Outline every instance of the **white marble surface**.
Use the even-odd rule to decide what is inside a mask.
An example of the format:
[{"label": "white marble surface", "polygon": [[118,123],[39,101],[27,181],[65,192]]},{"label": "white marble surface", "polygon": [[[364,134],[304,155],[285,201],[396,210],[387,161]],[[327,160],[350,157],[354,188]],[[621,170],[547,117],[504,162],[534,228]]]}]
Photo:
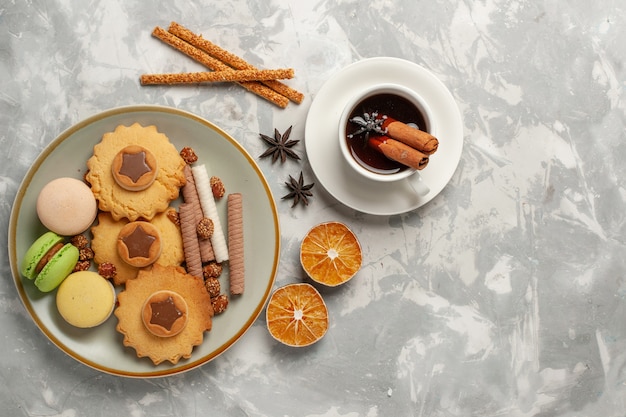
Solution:
[{"label": "white marble surface", "polygon": [[[621,1],[487,0],[479,2],[386,0],[376,2],[340,1],[138,1],[0,1],[0,209],[2,236],[0,295],[0,411],[5,416],[305,416],[309,417],[406,416],[620,416],[626,415],[626,246],[625,242],[626,100],[626,7]],[[311,225],[328,220],[343,220],[360,236],[366,262],[357,277],[341,289],[323,292],[331,314],[331,327],[324,339],[312,347],[298,350],[281,346],[271,339],[261,317],[233,348],[201,368],[170,378],[138,380],[101,374],[75,361],[51,345],[28,317],[11,279],[6,239],[11,203],[22,178],[41,149],[62,131],[82,119],[112,107],[143,103],[173,106],[203,116],[234,136],[255,157],[265,149],[257,134],[294,126],[293,139],[315,140],[303,137],[307,110],[323,83],[345,65],[371,56],[399,56],[433,71],[450,89],[464,118],[465,146],[458,169],[445,190],[425,207],[399,216],[364,215],[340,205],[318,185],[309,207],[293,209],[281,199],[285,176],[303,171],[310,181],[313,174],[307,162],[280,165],[258,160],[277,200],[282,228],[282,252],[276,286],[304,279],[298,260],[298,242]],[[154,26],[166,27],[173,19],[262,67],[294,67],[297,77],[288,83],[307,94],[304,103],[281,110],[234,86],[140,87],[137,77],[144,72],[193,71],[200,67],[150,36]]]}]

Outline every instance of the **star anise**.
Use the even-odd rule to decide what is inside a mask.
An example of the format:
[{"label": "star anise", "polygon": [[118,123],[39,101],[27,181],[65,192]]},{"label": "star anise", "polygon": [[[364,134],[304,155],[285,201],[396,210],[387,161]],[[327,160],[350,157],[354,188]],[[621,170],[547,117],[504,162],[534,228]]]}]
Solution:
[{"label": "star anise", "polygon": [[309,190],[313,189],[314,183],[304,184],[303,174],[301,170],[298,180],[294,179],[290,174],[289,181],[284,183],[291,191],[286,195],[281,198],[284,199],[288,199],[293,198],[293,202],[291,207],[295,207],[298,203],[302,202],[306,206],[308,206],[308,197],[312,197],[313,193]]},{"label": "star anise", "polygon": [[291,125],[285,132],[281,135],[277,129],[275,129],[273,138],[263,134],[260,134],[261,139],[267,143],[270,147],[259,157],[263,158],[272,155],[272,162],[275,162],[280,157],[282,163],[286,162],[287,156],[295,160],[299,160],[300,158],[291,148],[299,142],[299,140],[288,140],[292,129]]}]

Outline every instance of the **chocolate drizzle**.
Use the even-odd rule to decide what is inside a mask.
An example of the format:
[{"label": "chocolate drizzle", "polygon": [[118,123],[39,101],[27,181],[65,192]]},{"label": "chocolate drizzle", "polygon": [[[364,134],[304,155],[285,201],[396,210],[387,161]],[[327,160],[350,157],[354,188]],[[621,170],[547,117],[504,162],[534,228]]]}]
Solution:
[{"label": "chocolate drizzle", "polygon": [[146,158],[146,153],[143,151],[135,153],[124,153],[123,155],[122,164],[119,171],[120,174],[128,177],[135,183],[145,174],[151,172],[152,170],[148,164]]},{"label": "chocolate drizzle", "polygon": [[163,327],[169,331],[177,320],[183,316],[183,312],[177,308],[172,297],[170,296],[163,300],[150,303],[152,313],[150,323],[156,325]]}]

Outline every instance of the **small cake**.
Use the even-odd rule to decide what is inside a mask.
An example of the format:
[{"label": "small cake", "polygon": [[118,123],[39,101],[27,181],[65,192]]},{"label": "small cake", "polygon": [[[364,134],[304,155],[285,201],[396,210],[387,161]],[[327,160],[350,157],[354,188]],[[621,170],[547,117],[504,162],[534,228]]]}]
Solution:
[{"label": "small cake", "polygon": [[30,280],[34,280],[35,285],[41,292],[49,292],[57,288],[66,277],[71,273],[79,259],[79,249],[70,243],[66,243],[62,237],[51,231],[48,231],[39,237],[29,248],[23,257],[20,269],[21,274]]},{"label": "small cake", "polygon": [[70,324],[79,328],[91,328],[99,325],[105,322],[112,314],[116,298],[115,291],[112,284],[97,273],[92,271],[81,271],[70,274],[62,283],[57,290],[56,301],[57,308],[61,316]]},{"label": "small cake", "polygon": [[[166,135],[157,131],[155,126],[145,126],[135,123],[130,126],[119,125],[113,132],[104,133],[100,143],[95,145],[93,154],[87,162],[88,172],[85,179],[91,186],[91,190],[98,201],[99,210],[110,212],[115,221],[126,218],[132,222],[142,218],[150,221],[156,214],[164,211],[174,199],[178,197],[180,187],[184,185],[186,180],[182,169],[187,165]],[[128,165],[124,164],[124,159],[128,160]]]},{"label": "small cake", "polygon": [[118,254],[123,261],[132,266],[140,268],[150,265],[156,261],[160,256],[162,247],[160,234],[158,228],[148,222],[142,221],[136,221],[125,224],[118,234],[117,245]]},{"label": "small cake", "polygon": [[[134,349],[138,357],[149,357],[156,366],[165,360],[175,364],[183,358],[190,358],[193,348],[202,343],[205,331],[211,330],[213,313],[210,297],[204,285],[203,280],[186,273],[182,267],[164,266],[155,263],[149,268],[140,270],[136,278],[126,282],[125,288],[118,296],[118,307],[113,311],[118,320],[116,328],[123,336],[123,345]],[[147,304],[152,309],[156,308],[168,311],[169,319],[147,327],[145,318]],[[182,328],[179,332],[174,328],[178,319],[185,318]],[[156,326],[162,326],[166,331],[157,335]],[[184,300],[184,305],[180,300]]]},{"label": "small cake", "polygon": [[37,214],[40,220],[46,228],[62,236],[72,236],[80,234],[89,228],[95,219],[97,212],[97,202],[89,187],[83,182],[77,179],[68,177],[63,177],[51,181],[45,185],[39,193],[36,205]]}]

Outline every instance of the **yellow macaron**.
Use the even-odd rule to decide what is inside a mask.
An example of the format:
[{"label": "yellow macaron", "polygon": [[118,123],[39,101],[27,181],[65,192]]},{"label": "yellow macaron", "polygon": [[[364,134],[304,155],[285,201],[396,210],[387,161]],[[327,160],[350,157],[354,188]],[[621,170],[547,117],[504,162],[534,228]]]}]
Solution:
[{"label": "yellow macaron", "polygon": [[107,280],[94,271],[81,271],[72,273],[62,282],[57,291],[56,302],[58,310],[62,317],[70,324],[76,327],[83,328],[90,328],[100,325],[108,319],[114,309],[116,297],[115,291],[113,285]]}]

